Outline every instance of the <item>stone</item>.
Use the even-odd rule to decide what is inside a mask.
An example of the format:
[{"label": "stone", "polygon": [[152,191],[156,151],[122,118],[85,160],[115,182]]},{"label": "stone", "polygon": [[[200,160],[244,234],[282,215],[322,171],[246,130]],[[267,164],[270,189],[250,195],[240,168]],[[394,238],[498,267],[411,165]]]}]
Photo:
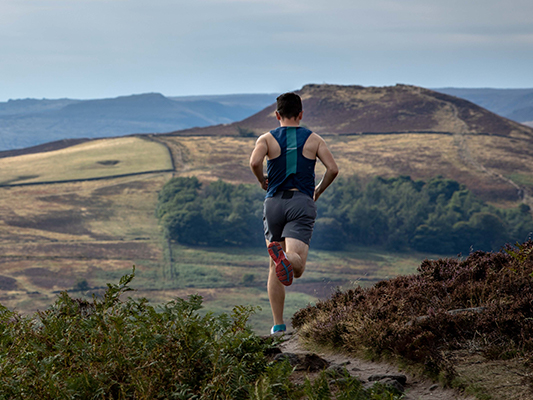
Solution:
[{"label": "stone", "polygon": [[332,364],[325,370],[333,376],[337,376],[341,377],[349,375],[349,373],[345,366],[341,364]]},{"label": "stone", "polygon": [[286,360],[284,359],[288,359],[291,366],[294,367],[299,366],[301,363],[300,357],[296,354],[292,353],[279,353],[281,354],[277,354],[274,356],[274,360],[280,362]]},{"label": "stone", "polygon": [[389,389],[394,389],[400,392],[401,393],[403,393],[405,389],[404,388],[397,380],[385,378],[385,379],[367,382],[363,386],[364,389],[369,390],[373,388],[376,384],[380,384]]},{"label": "stone", "polygon": [[265,349],[263,352],[265,356],[270,356],[280,354],[282,353],[281,349],[278,347],[272,347]]},{"label": "stone", "polygon": [[407,377],[405,375],[401,374],[374,374],[376,375],[372,375],[367,379],[370,381],[380,381],[384,379],[391,379],[395,380],[401,384],[401,385],[405,385],[407,381]]},{"label": "stone", "polygon": [[389,388],[393,388],[397,390],[402,393],[403,393],[405,389],[401,383],[394,379],[383,379],[385,380],[381,380],[378,382],[384,385],[384,386]]},{"label": "stone", "polygon": [[298,364],[297,370],[304,370],[310,372],[314,372],[322,370],[329,366],[329,362],[315,354],[305,354],[305,358],[301,362],[299,366]]}]

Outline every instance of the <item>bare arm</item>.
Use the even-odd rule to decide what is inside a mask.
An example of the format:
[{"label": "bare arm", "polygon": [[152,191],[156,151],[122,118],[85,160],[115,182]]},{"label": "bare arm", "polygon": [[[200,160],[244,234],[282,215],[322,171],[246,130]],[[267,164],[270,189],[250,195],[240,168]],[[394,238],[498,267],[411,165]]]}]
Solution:
[{"label": "bare arm", "polygon": [[336,163],[334,159],[332,154],[328,148],[324,140],[321,137],[320,140],[317,152],[317,156],[324,165],[326,167],[326,171],[320,183],[316,186],[314,196],[314,200],[317,201],[320,196],[326,189],[334,180],[337,176],[339,171]]},{"label": "bare arm", "polygon": [[268,145],[264,134],[257,139],[255,147],[250,158],[250,167],[252,171],[258,180],[261,186],[266,191],[268,187],[268,181],[265,175],[264,176],[263,165],[264,159],[268,152]]}]

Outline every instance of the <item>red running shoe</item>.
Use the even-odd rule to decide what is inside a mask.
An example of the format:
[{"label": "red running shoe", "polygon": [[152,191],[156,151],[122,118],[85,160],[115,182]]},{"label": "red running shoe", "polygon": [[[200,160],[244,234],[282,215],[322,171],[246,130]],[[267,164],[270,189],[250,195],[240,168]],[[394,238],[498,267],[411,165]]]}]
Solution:
[{"label": "red running shoe", "polygon": [[286,257],[281,245],[277,242],[271,242],[268,247],[268,251],[270,256],[273,260],[276,266],[276,274],[281,283],[286,286],[291,286],[293,279],[293,270],[292,266]]}]

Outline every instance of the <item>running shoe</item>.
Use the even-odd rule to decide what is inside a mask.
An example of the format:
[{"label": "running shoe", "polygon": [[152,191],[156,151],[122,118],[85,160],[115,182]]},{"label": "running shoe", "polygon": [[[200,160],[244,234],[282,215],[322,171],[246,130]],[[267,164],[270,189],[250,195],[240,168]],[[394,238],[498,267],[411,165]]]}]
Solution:
[{"label": "running shoe", "polygon": [[286,326],[285,324],[282,324],[278,325],[274,325],[271,329],[271,335],[275,335],[276,336],[285,334],[286,330]]},{"label": "running shoe", "polygon": [[268,247],[268,251],[270,256],[273,260],[276,266],[276,274],[281,283],[286,286],[290,286],[292,283],[294,274],[293,273],[293,269],[291,264],[288,260],[279,242],[271,242]]}]

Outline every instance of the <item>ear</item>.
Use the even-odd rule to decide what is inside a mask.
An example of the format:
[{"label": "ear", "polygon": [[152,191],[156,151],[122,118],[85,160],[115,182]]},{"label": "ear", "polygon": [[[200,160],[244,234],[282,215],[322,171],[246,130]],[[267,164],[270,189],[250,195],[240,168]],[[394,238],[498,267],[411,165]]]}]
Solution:
[{"label": "ear", "polygon": [[275,115],[278,121],[281,121],[281,117],[282,118],[278,111],[276,109],[275,114]]},{"label": "ear", "polygon": [[303,116],[303,109],[299,114],[297,118],[297,120],[300,120],[298,121],[302,120]]}]

